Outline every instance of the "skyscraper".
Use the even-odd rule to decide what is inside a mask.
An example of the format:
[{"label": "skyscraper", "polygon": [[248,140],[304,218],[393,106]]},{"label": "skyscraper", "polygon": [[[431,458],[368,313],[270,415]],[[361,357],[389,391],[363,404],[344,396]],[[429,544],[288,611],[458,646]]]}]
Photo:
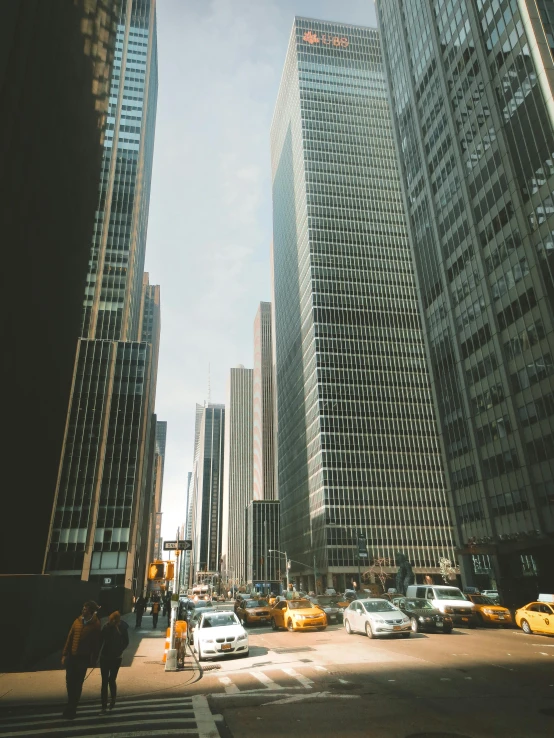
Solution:
[{"label": "skyscraper", "polygon": [[439,557],[453,558],[450,523],[422,333],[401,196],[378,32],[374,29],[295,18],[271,131],[274,232],[273,256],[278,430],[278,471],[282,549],[306,566],[293,565],[292,575],[303,572],[313,589],[313,555],[324,584],[341,588],[350,583],[357,570],[357,532],[366,533],[370,555],[393,560],[397,551],[407,554],[416,572],[438,573]]},{"label": "skyscraper", "polygon": [[[4,414],[10,418],[10,429],[2,443],[2,466],[11,473],[11,492],[3,495],[3,520],[18,523],[4,526],[0,573],[36,573],[41,572],[59,464],[59,453],[65,429],[77,340],[80,334],[81,307],[98,198],[104,134],[120,0],[80,0],[51,3],[12,0],[0,6],[0,216],[3,249],[2,314],[3,358],[0,369]],[[21,546],[20,525],[25,527],[26,546]]]},{"label": "skyscraper", "polygon": [[253,494],[255,500],[272,500],[276,498],[274,444],[274,386],[271,303],[261,302],[257,312],[254,324],[254,359],[253,382]]},{"label": "skyscraper", "polygon": [[154,408],[159,338],[159,287],[151,286],[143,272],[153,151],[157,90],[157,66],[155,0],[132,0],[123,5],[117,28],[116,47],[103,154],[102,177],[84,301],[82,337],[79,343],[45,567],[49,574],[68,575],[103,582],[107,574],[111,584],[124,588],[128,595],[142,584],[151,498],[149,463],[154,450]]},{"label": "skyscraper", "polygon": [[554,587],[552,563],[554,556],[554,437],[551,429],[554,411],[554,115],[551,96],[554,83],[552,4],[530,0],[438,0],[377,0],[402,182],[432,369],[433,391],[438,404],[457,541],[466,584],[498,585],[508,603],[522,602]]},{"label": "skyscraper", "polygon": [[192,523],[192,551],[188,582],[194,582],[200,573],[217,574],[220,570],[220,562],[222,550],[222,513],[224,460],[225,408],[223,404],[209,404],[205,406],[197,405],[196,416],[194,464],[192,478],[192,513],[189,518]]},{"label": "skyscraper", "polygon": [[246,508],[253,498],[253,370],[240,367],[230,369],[227,393],[225,432],[225,447],[222,528],[222,567],[241,583],[245,581],[246,573],[245,545],[246,525]]}]

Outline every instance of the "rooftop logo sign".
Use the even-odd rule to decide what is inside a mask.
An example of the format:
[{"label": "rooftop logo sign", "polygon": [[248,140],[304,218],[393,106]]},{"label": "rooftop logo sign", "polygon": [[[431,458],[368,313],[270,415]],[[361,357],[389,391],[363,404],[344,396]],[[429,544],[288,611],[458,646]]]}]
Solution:
[{"label": "rooftop logo sign", "polygon": [[331,45],[335,47],[347,48],[349,45],[349,41],[347,37],[332,36],[325,34],[318,35],[312,31],[306,31],[303,36],[303,40],[312,45],[316,44]]}]

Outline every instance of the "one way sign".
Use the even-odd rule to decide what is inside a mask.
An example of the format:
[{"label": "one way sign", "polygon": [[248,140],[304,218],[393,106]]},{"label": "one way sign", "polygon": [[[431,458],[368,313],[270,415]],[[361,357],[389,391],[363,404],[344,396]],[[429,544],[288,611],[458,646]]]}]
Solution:
[{"label": "one way sign", "polygon": [[163,548],[164,551],[173,550],[177,550],[184,551],[192,549],[192,540],[182,540],[176,541],[164,541]]}]

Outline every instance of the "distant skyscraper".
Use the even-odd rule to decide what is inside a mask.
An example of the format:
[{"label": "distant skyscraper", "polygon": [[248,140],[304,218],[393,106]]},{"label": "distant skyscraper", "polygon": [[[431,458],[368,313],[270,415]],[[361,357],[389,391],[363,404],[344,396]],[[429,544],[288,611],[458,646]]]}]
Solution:
[{"label": "distant skyscraper", "polygon": [[254,470],[253,474],[254,500],[271,500],[276,498],[275,481],[274,437],[274,380],[273,367],[271,303],[261,302],[254,323],[253,413],[254,417],[253,437]]},{"label": "distant skyscraper", "polygon": [[111,86],[103,158],[103,172],[84,303],[83,337],[79,341],[73,385],[45,567],[49,574],[79,576],[83,579],[103,581],[107,575],[113,584],[135,591],[142,586],[147,544],[148,519],[151,512],[151,475],[155,436],[153,424],[159,338],[159,287],[150,286],[143,271],[151,177],[157,92],[157,66],[155,0],[130,0],[123,5],[118,24],[113,78]]},{"label": "distant skyscraper", "polygon": [[[39,573],[42,568],[59,465],[59,454],[64,435],[75,360],[75,348],[80,333],[82,301],[101,176],[102,152],[120,0],[73,0],[69,2],[31,2],[12,0],[0,4],[0,217],[2,228],[2,361],[0,365],[0,384],[4,388],[2,406],[11,428],[2,441],[2,468],[12,470],[12,492],[3,496],[2,511],[3,521],[18,521],[18,525],[4,523],[0,573]],[[21,546],[19,523],[25,526],[26,545]]]},{"label": "distant skyscraper", "polygon": [[279,525],[279,501],[271,500],[266,501],[256,500],[249,504],[246,510],[246,528],[245,535],[247,558],[246,580],[247,584],[257,587],[258,591],[268,591],[268,586],[282,581],[286,575],[286,563],[284,557],[279,553],[280,549]]},{"label": "distant skyscraper", "polygon": [[409,229],[419,285],[452,499],[465,583],[499,587],[508,605],[554,590],[554,431],[554,112],[551,93],[554,86],[554,3],[531,0],[488,0],[437,2],[426,0],[377,0],[405,203],[409,214]]},{"label": "distant skyscraper", "polygon": [[195,436],[195,454],[192,481],[193,508],[191,517],[193,545],[189,581],[194,581],[200,572],[219,573],[222,548],[222,516],[225,420],[225,406],[221,404],[209,404],[205,406],[197,405]]},{"label": "distant skyscraper", "polygon": [[225,467],[223,493],[222,567],[234,577],[243,583],[246,575],[245,544],[246,507],[253,500],[253,370],[240,367],[230,369],[227,393],[225,432]]},{"label": "distant skyscraper", "polygon": [[161,455],[162,459],[162,483],[163,481],[163,474],[165,463],[166,444],[167,432],[167,421],[157,421],[156,428],[156,442],[157,452]]},{"label": "distant skyscraper", "polygon": [[281,509],[281,548],[307,567],[293,564],[292,574],[307,576],[308,586],[313,589],[313,555],[327,585],[342,588],[356,576],[358,562],[356,540],[359,530],[368,536],[370,555],[393,559],[397,551],[405,552],[418,573],[437,573],[440,557],[454,558],[443,473],[394,148],[378,31],[371,29],[300,18],[295,19],[272,126],[274,241],[274,293],[278,427],[278,474]]}]

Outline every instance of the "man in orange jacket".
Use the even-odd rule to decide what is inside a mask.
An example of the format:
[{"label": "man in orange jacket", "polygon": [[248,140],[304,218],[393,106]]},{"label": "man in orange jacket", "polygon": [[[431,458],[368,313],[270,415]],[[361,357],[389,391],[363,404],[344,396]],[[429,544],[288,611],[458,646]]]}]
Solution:
[{"label": "man in orange jacket", "polygon": [[100,621],[96,614],[100,608],[94,601],[86,601],[83,606],[81,615],[74,622],[69,632],[62,654],[62,663],[66,668],[66,683],[68,698],[68,703],[63,712],[63,718],[74,719],[88,668],[96,665],[99,653],[101,630]]}]

